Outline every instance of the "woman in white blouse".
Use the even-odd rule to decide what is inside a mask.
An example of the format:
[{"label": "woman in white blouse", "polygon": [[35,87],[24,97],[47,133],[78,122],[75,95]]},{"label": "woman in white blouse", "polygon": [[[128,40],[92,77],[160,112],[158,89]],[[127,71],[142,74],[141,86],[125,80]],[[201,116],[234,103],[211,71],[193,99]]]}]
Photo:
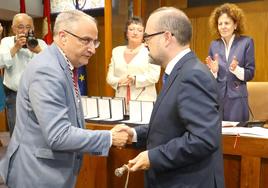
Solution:
[{"label": "woman in white blouse", "polygon": [[155,85],[158,82],[160,73],[160,66],[156,65],[150,63],[150,58],[148,55],[149,52],[142,42],[143,38],[144,31],[144,27],[141,18],[137,17],[132,17],[127,21],[126,25],[125,36],[127,41],[127,45],[115,47],[112,52],[112,56],[111,61],[106,79],[108,84],[115,90],[115,97],[125,97],[127,105],[129,100],[136,100],[155,101],[157,95]]}]

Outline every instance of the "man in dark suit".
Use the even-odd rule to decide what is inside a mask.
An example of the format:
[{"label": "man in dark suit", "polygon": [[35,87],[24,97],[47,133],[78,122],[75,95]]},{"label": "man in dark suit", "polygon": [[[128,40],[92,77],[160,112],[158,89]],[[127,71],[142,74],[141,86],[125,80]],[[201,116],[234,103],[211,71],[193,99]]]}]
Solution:
[{"label": "man in dark suit", "polygon": [[151,14],[147,22],[144,37],[144,41],[149,50],[151,56],[155,62],[163,67],[168,76],[158,97],[153,110],[149,125],[136,127],[134,129],[126,128],[133,142],[137,141],[137,145],[141,145],[146,144],[147,150],[141,153],[129,162],[130,171],[145,170],[145,187],[150,188],[211,188],[215,187],[220,188],[224,187],[223,162],[221,148],[221,122],[219,112],[219,105],[216,82],[206,65],[202,64],[189,47],[192,34],[192,26],[187,16],[181,11],[172,7],[162,7]]}]

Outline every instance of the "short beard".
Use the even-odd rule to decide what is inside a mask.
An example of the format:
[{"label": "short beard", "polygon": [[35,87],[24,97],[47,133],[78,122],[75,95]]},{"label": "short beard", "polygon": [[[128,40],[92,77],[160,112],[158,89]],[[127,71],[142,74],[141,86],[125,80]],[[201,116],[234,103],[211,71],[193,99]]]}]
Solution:
[{"label": "short beard", "polygon": [[152,64],[159,65],[160,67],[162,63],[160,63],[162,62],[152,57],[151,54],[147,54],[149,55],[149,63]]}]

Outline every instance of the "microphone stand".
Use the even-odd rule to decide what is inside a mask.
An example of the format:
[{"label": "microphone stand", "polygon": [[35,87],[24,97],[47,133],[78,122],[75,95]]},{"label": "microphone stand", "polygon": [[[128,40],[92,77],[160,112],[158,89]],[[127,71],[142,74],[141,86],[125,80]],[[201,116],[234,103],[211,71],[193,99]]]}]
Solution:
[{"label": "microphone stand", "polygon": [[[255,120],[255,117],[249,104],[248,101],[245,101],[246,104],[249,112],[252,118],[252,120],[247,121],[243,122],[239,122],[237,126],[238,127],[263,127],[266,122],[266,121],[259,120]],[[238,89],[239,89],[240,85],[236,82],[234,82],[235,88]],[[244,97],[241,94],[239,90],[238,91],[238,92],[240,96],[240,97],[242,101]]]}]

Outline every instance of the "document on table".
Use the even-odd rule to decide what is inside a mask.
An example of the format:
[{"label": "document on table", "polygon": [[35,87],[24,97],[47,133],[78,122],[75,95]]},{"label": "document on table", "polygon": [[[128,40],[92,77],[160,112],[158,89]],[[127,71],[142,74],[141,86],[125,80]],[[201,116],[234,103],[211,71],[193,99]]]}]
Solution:
[{"label": "document on table", "polygon": [[98,99],[98,107],[99,117],[97,118],[90,119],[93,120],[101,120],[110,119],[111,117],[110,102],[110,98],[106,97],[105,97]]},{"label": "document on table", "polygon": [[239,123],[240,122],[228,121],[222,121],[222,127],[234,127],[238,125]]},{"label": "document on table", "polygon": [[250,127],[252,128],[244,127],[223,127],[222,130],[222,134],[227,135],[238,135],[242,136],[253,137],[268,138],[268,129],[260,127]]},{"label": "document on table", "polygon": [[85,118],[86,119],[97,118],[98,116],[98,99],[96,98],[92,98],[88,97],[87,99],[86,97],[86,100],[84,104],[84,106],[86,110],[84,110]]},{"label": "document on table", "polygon": [[129,103],[129,120],[121,121],[123,123],[133,123],[138,124],[136,123],[141,122],[142,116],[141,105],[141,101],[130,100]]},{"label": "document on table", "polygon": [[142,122],[141,120],[140,124],[149,124],[150,119],[154,104],[154,102],[152,101],[142,101],[141,105],[142,113]]},{"label": "document on table", "polygon": [[119,98],[115,98],[110,100],[111,108],[111,118],[109,119],[104,120],[107,121],[116,121],[124,119],[124,106],[123,102],[124,103],[123,99]]}]

